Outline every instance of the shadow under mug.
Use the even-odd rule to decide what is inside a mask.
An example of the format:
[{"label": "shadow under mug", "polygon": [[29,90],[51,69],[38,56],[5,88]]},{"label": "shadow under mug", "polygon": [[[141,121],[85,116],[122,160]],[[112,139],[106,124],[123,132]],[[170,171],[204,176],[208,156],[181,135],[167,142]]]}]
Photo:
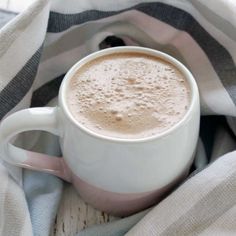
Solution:
[{"label": "shadow under mug", "polygon": [[[158,202],[161,198],[165,194],[187,173],[192,162],[198,137],[200,116],[199,97],[197,86],[193,77],[187,68],[174,58],[164,53],[151,49],[139,47],[128,46],[107,49],[93,53],[82,59],[69,70],[62,83],[59,93],[59,105],[54,108],[44,107],[21,110],[7,117],[0,125],[0,154],[6,162],[22,167],[54,174],[73,184],[83,199],[94,207],[109,213],[122,216],[131,214],[146,208]],[[93,132],[82,125],[70,113],[66,100],[70,79],[79,68],[86,63],[101,56],[120,52],[138,52],[158,57],[176,66],[184,75],[190,86],[190,106],[183,118],[176,124],[162,133],[145,138],[135,139],[124,139],[105,136]],[[63,158],[53,157],[43,154],[28,151],[12,145],[10,141],[16,134],[30,130],[44,130],[59,136]]]}]

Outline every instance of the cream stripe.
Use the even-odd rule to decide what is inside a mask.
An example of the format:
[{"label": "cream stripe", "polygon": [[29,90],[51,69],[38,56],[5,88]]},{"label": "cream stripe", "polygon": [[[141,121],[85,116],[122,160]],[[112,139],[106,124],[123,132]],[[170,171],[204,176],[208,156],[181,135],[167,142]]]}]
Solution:
[{"label": "cream stripe", "polygon": [[63,74],[71,68],[73,64],[74,64],[81,58],[88,54],[87,49],[85,45],[82,45],[82,46],[72,49],[54,57],[47,60],[41,63],[40,63],[37,76],[35,80],[34,89],[38,88],[47,82]]},{"label": "cream stripe", "polygon": [[[193,16],[199,23],[202,27],[206,29],[207,32],[221,44],[227,49],[229,53],[232,57],[235,63],[236,63],[236,42],[231,39],[225,34],[221,31],[219,29],[204,18],[201,13],[198,9],[194,7],[194,3],[192,6],[191,2],[184,1],[178,0],[168,0],[166,1],[162,0],[164,1],[159,1],[167,4],[171,4],[171,5],[179,8],[187,12]],[[205,1],[204,1],[206,5],[211,5]],[[228,14],[231,15],[229,10]],[[218,8],[217,12],[220,11]]]},{"label": "cream stripe", "polygon": [[[64,52],[51,58],[47,59],[40,63],[38,70],[38,73],[35,80],[35,84],[33,85],[34,89],[35,90],[40,87],[44,84],[53,79],[63,74],[69,70],[77,61],[89,54],[98,50],[98,44],[109,35],[111,35],[111,33],[107,32],[101,32],[92,37],[88,40],[86,40],[86,44],[83,44],[77,47],[70,50]],[[47,53],[46,48],[44,53]],[[42,57],[44,56],[43,54]]]},{"label": "cream stripe", "polygon": [[[49,8],[49,3],[44,8],[41,13],[38,14],[31,23],[11,45],[8,49],[0,59],[0,72],[1,70],[0,78],[0,90],[4,88],[7,84],[20,70],[32,56],[33,53],[38,50],[44,40],[45,35],[46,31],[47,23]],[[9,64],[12,67],[9,70]]]},{"label": "cream stripe", "polygon": [[218,28],[217,29],[217,25],[215,26],[207,21],[196,9],[194,9],[190,12],[194,17],[206,30],[210,35],[214,38],[226,49],[227,49],[228,53],[232,56],[234,63],[236,63],[236,42],[228,36]]},{"label": "cream stripe", "polygon": [[[190,0],[191,2],[201,14],[205,18],[212,24],[223,32],[230,38],[235,41],[236,39],[236,33],[235,35],[236,28],[229,20],[225,19],[219,15],[220,11],[220,9],[219,8],[216,12],[211,10],[209,7],[209,6],[203,4],[199,1]],[[216,3],[215,5],[217,5]],[[228,12],[229,14],[229,11]]]},{"label": "cream stripe", "polygon": [[200,200],[184,215],[180,217],[171,225],[164,230],[161,235],[171,235],[177,231],[179,236],[186,235],[190,235],[197,236],[203,231],[207,228],[223,214],[235,205],[236,201],[235,183],[236,179],[236,170],[230,175],[226,176],[225,178],[221,180],[217,186]]},{"label": "cream stripe", "polygon": [[81,1],[76,0],[72,0],[68,1],[66,5],[64,4],[64,0],[54,0],[52,3],[51,10],[54,11],[61,13],[68,14],[72,14],[82,12],[84,11],[93,9],[105,11],[112,11],[112,10],[116,11],[133,6],[139,3],[144,2],[148,2],[150,1],[136,0],[128,0],[130,1],[124,0],[118,0],[114,1],[100,0],[99,1],[95,0],[79,0]]},{"label": "cream stripe", "polygon": [[4,235],[3,229],[4,227],[4,209],[6,193],[8,184],[9,184],[8,179],[8,175],[7,171],[4,166],[0,163],[0,195],[0,235]]},{"label": "cream stripe", "polygon": [[30,219],[29,211],[27,211],[25,219],[23,223],[21,232],[20,233],[21,236],[31,236],[31,235],[33,236],[33,232],[32,225]]},{"label": "cream stripe", "polygon": [[149,213],[132,229],[125,235],[129,236],[133,235],[140,236],[150,236],[159,235],[175,222],[183,216],[184,217],[188,212],[191,209],[199,202],[208,194],[212,191],[226,179],[234,173],[236,169],[236,163],[235,161],[236,151],[223,156],[215,162],[205,170],[196,175],[187,181],[173,193],[170,195],[160,203]]},{"label": "cream stripe", "polygon": [[24,13],[19,14],[10,21],[0,29],[0,42],[1,40],[0,49],[0,59],[8,49],[13,42],[20,36],[21,32],[25,30],[34,19],[42,10],[48,2],[50,0],[38,0],[33,3],[30,6]]},{"label": "cream stripe", "polygon": [[[91,24],[95,27],[100,28],[100,31],[107,32],[120,36],[124,35],[132,38],[135,34],[135,40],[140,41],[142,45],[145,45],[145,37],[144,32],[159,44],[164,45],[168,44],[174,46],[182,55],[197,80],[200,89],[202,102],[207,105],[202,107],[203,114],[225,114],[235,116],[236,114],[236,108],[213,68],[206,55],[202,49],[198,45],[186,32],[178,30],[171,26],[137,11],[132,10],[112,17],[107,18],[91,23],[87,23],[77,27],[76,31],[78,31],[86,26],[89,30]],[[46,78],[53,78],[58,75],[53,74],[54,70],[51,69],[50,74],[40,73],[40,84],[37,82],[37,87],[43,84]],[[58,60],[62,60],[62,59],[64,53],[59,56],[55,57],[55,71],[59,66]],[[47,71],[47,61],[43,61],[42,68],[40,64],[40,72]],[[113,21],[120,22],[121,20],[129,23],[117,24],[112,24]],[[76,29],[74,28],[67,31],[68,36],[73,31]],[[155,47],[154,45],[146,44],[146,46]],[[136,29],[130,25],[130,23],[136,26]],[[54,63],[51,58],[48,63]],[[105,25],[109,22],[110,23],[106,28]],[[100,24],[103,23],[103,28]],[[140,28],[143,32],[137,29]],[[208,108],[211,108],[210,112]]]},{"label": "cream stripe", "polygon": [[[183,31],[179,31],[169,25],[162,22],[137,11],[136,17],[130,18],[130,22],[137,25],[151,37],[161,44],[170,44],[174,46],[181,53],[184,58],[188,63],[189,67],[196,79],[200,90],[202,99],[213,112],[220,114],[230,114],[235,117],[236,113],[236,108],[234,104],[229,95],[222,84],[219,78],[208,59],[205,53],[191,37],[190,35]],[[202,111],[206,114],[208,111]]]},{"label": "cream stripe", "polygon": [[198,0],[194,2],[198,2],[198,1],[203,5],[204,5],[213,12],[217,12],[218,15],[232,24],[236,26],[236,17],[235,13],[236,5],[236,1],[234,0],[206,0]]},{"label": "cream stripe", "polygon": [[[236,228],[236,206],[234,206],[226,212],[213,223],[205,230],[199,235],[202,236],[212,236],[212,235],[216,236],[220,235],[229,236],[235,236]],[[225,199],[226,202],[229,199]]]},{"label": "cream stripe", "polygon": [[[203,28],[205,28],[208,33],[213,37],[228,50],[229,53],[232,57],[235,63],[236,63],[236,42],[228,37],[228,36],[221,31],[215,26],[208,21],[202,16],[200,11],[191,4],[191,2],[184,1],[180,0],[168,0],[166,1],[162,0],[164,1],[159,1],[179,8],[187,12],[193,16],[199,23]],[[231,10],[228,10],[228,14],[225,15],[225,18],[232,16],[234,14],[230,14]],[[206,6],[207,5],[211,5],[209,3],[205,3],[208,1],[204,1]],[[216,12],[221,11],[218,8]],[[219,6],[221,4],[214,4]],[[212,1],[216,2],[215,0]],[[227,12],[226,10],[225,13]]]},{"label": "cream stripe", "polygon": [[[4,221],[3,234],[1,235],[6,235],[17,236],[22,235],[33,236],[30,220],[29,215],[28,209],[24,193],[22,189],[9,177],[8,182],[7,190],[5,196],[5,200],[3,212],[4,216]],[[26,230],[25,225],[28,225],[29,229],[28,227]]]},{"label": "cream stripe", "polygon": [[[159,2],[172,5],[173,6],[181,9],[192,14],[197,21],[216,39],[226,48],[233,58],[234,62],[236,62],[236,42],[230,38],[222,32],[217,28],[218,25],[214,26],[203,17],[197,8],[194,7],[190,2],[179,0],[161,0],[155,2]],[[116,1],[118,6],[117,8],[114,8],[114,4],[110,6],[109,4],[103,5],[102,6],[103,3],[95,4],[95,3],[90,5],[85,2],[86,7],[82,7],[76,4],[75,5],[69,5],[67,10],[63,9],[56,9],[56,2],[54,2],[54,6],[56,11],[63,13],[65,13],[64,11],[71,13],[78,13],[83,11],[84,10],[92,9],[107,10],[118,10],[128,8],[128,7],[133,6],[144,1],[129,1],[126,5],[124,1]],[[61,33],[52,33],[49,37],[52,44],[53,41],[53,37],[58,38],[58,34],[63,34],[63,32]],[[71,8],[73,6],[72,10]],[[82,8],[83,10],[80,9]]]}]

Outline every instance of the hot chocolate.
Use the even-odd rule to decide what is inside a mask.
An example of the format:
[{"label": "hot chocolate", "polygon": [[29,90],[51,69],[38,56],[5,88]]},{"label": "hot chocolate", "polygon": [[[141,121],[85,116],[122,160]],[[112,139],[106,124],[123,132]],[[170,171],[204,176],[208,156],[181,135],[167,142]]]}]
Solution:
[{"label": "hot chocolate", "polygon": [[183,74],[173,65],[159,58],[141,53],[116,53],[105,56],[95,59],[84,65],[75,73],[70,82],[67,94],[67,101],[70,111],[77,121],[89,129],[99,134],[119,138],[128,138],[135,139],[142,138],[158,134],[170,128],[182,119],[188,109],[190,102],[190,88]]}]

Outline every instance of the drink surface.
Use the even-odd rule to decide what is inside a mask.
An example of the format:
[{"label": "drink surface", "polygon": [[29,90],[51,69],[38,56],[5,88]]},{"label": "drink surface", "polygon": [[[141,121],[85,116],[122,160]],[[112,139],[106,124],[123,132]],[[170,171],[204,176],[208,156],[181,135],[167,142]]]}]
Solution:
[{"label": "drink surface", "polygon": [[114,54],[100,57],[91,61],[78,69],[71,79],[69,87],[67,91],[67,103],[70,111],[76,120],[85,127],[99,134],[112,137],[121,138],[137,139],[151,136],[161,133],[174,125],[183,118],[190,104],[190,88],[183,74],[173,65],[159,58],[141,53],[116,53]]}]

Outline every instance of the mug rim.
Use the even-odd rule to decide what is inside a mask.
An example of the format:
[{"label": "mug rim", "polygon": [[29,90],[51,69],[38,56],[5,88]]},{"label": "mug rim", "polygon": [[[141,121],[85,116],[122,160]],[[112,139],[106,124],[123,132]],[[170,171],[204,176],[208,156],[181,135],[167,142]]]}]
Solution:
[{"label": "mug rim", "polygon": [[[181,127],[188,119],[191,115],[199,96],[198,89],[196,82],[191,72],[183,64],[173,57],[163,52],[153,49],[144,47],[136,46],[120,46],[118,47],[108,48],[94,52],[84,57],[74,64],[65,75],[59,90],[59,107],[61,107],[67,117],[74,125],[87,134],[95,138],[104,139],[108,141],[128,143],[146,142],[161,138],[171,134],[173,132]],[[184,76],[190,88],[190,104],[187,111],[181,119],[175,124],[166,130],[160,133],[141,138],[122,138],[105,135],[96,132],[90,129],[83,125],[77,120],[74,117],[69,109],[68,105],[66,101],[66,93],[70,80],[78,69],[89,62],[97,58],[115,53],[125,53],[130,52],[143,53],[149,55],[151,55],[166,61],[175,66]]]}]

